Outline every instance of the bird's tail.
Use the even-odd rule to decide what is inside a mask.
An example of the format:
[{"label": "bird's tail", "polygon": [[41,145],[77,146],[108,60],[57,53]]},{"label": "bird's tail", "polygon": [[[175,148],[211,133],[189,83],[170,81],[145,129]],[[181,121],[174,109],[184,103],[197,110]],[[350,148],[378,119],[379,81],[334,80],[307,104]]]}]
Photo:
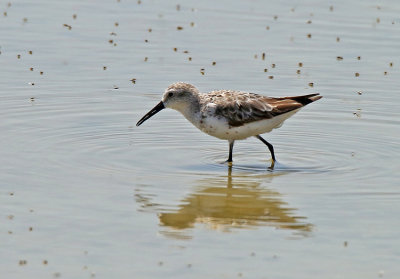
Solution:
[{"label": "bird's tail", "polygon": [[286,97],[288,99],[296,100],[295,101],[300,103],[304,106],[308,104],[318,100],[322,98],[323,97],[318,94],[320,93],[313,93],[315,94],[304,95],[302,96]]}]

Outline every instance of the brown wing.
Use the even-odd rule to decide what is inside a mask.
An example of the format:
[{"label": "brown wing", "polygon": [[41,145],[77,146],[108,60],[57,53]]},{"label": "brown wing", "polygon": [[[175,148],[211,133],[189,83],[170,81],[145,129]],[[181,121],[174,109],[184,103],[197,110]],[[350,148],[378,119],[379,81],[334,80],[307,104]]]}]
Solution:
[{"label": "brown wing", "polygon": [[252,93],[248,93],[233,91],[218,91],[209,93],[208,100],[216,105],[216,114],[226,118],[230,126],[240,126],[246,123],[271,118],[276,116],[302,107],[321,98],[318,94],[313,94],[301,96],[275,98],[267,97]]}]

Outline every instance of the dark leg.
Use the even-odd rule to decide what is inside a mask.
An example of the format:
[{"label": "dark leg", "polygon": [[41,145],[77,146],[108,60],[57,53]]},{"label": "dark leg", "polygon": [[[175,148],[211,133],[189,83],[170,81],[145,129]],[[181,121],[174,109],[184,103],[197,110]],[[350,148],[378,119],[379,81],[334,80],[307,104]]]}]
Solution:
[{"label": "dark leg", "polygon": [[232,162],[232,153],[233,149],[234,141],[229,141],[229,156],[227,162]]},{"label": "dark leg", "polygon": [[272,157],[273,162],[273,164],[276,160],[274,153],[274,150],[272,144],[271,144],[264,139],[259,135],[255,136],[257,138],[261,141],[268,146],[270,152]]}]

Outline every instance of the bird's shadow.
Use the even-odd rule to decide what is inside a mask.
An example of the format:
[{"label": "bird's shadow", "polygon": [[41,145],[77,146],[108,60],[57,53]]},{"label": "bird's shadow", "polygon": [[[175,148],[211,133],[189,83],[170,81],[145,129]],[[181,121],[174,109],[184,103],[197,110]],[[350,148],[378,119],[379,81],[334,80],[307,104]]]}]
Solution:
[{"label": "bird's shadow", "polygon": [[[192,229],[201,224],[205,225],[209,228],[227,232],[237,229],[250,229],[263,226],[270,226],[280,229],[292,230],[295,235],[304,237],[311,233],[313,225],[307,222],[307,218],[296,213],[298,209],[291,206],[283,200],[283,195],[275,190],[265,187],[264,183],[270,182],[277,176],[285,175],[285,172],[275,173],[271,172],[263,173],[254,173],[254,166],[242,168],[228,165],[225,175],[210,176],[204,177],[196,181],[196,187],[182,198],[174,208],[168,210],[159,205],[156,209],[160,222],[160,234],[176,238],[191,238],[190,231],[183,232],[187,229]],[[253,169],[248,173],[244,170]]]}]

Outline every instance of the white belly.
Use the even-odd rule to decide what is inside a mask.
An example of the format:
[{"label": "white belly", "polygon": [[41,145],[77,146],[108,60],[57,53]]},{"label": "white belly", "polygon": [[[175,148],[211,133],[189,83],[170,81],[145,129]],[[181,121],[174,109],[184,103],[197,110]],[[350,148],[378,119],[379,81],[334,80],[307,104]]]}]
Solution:
[{"label": "white belly", "polygon": [[301,109],[298,109],[275,117],[270,119],[261,120],[245,124],[241,126],[235,127],[230,127],[225,119],[218,119],[214,117],[208,117],[197,123],[193,123],[197,128],[210,135],[216,137],[220,139],[229,140],[240,140],[245,139],[249,137],[258,135],[269,132],[274,128],[278,128],[282,125],[285,120],[294,114]]}]

